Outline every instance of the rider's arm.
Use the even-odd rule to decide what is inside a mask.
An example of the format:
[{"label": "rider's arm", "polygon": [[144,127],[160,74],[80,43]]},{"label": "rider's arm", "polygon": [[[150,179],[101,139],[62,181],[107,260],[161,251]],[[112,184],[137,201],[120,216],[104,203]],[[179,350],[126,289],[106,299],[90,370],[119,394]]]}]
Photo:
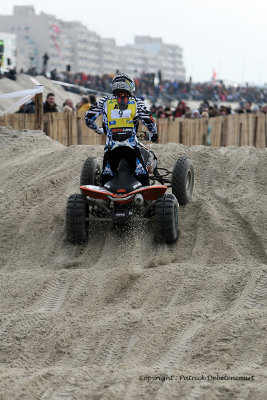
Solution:
[{"label": "rider's arm", "polygon": [[86,124],[89,128],[94,130],[96,133],[100,134],[104,134],[104,132],[103,128],[99,127],[96,122],[95,122],[99,115],[103,114],[104,110],[104,105],[106,98],[101,98],[101,99],[91,106],[89,110],[85,113],[85,120]]},{"label": "rider's arm", "polygon": [[151,112],[146,106],[142,100],[138,98],[136,98],[137,102],[137,109],[139,117],[144,124],[153,135],[152,137],[152,141],[155,140],[157,140],[158,137],[157,132],[157,128],[156,123],[153,117]]}]

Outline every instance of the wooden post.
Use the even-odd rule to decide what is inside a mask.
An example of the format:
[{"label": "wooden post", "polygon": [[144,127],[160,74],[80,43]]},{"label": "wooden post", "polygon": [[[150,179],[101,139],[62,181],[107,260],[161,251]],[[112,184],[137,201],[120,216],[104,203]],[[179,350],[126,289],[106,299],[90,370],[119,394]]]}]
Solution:
[{"label": "wooden post", "polygon": [[[77,117],[77,144],[79,145],[83,144],[82,131],[81,122],[81,118],[78,117],[78,114]],[[89,135],[89,132],[88,133]]]},{"label": "wooden post", "polygon": [[204,131],[202,133],[202,145],[206,145],[207,138],[208,126],[208,120],[204,120],[203,122],[205,123],[203,123],[204,127]]},{"label": "wooden post", "polygon": [[256,146],[257,142],[258,124],[258,117],[259,119],[258,115],[255,115],[254,123],[255,121],[254,128],[253,142],[253,146],[257,147]]},{"label": "wooden post", "polygon": [[179,121],[179,129],[180,127],[179,136],[179,143],[183,144],[183,126],[182,121]]},{"label": "wooden post", "polygon": [[242,144],[242,129],[243,125],[241,121],[239,127],[239,144],[237,145],[241,146]]},{"label": "wooden post", "polygon": [[35,130],[43,130],[43,99],[42,92],[35,95]]}]

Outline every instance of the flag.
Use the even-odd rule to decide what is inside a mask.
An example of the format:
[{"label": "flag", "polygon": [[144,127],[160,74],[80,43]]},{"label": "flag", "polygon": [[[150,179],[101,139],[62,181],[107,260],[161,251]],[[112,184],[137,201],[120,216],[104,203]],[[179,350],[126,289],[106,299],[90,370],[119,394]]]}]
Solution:
[{"label": "flag", "polygon": [[60,27],[54,23],[51,27],[53,32],[57,34],[60,34],[62,32]]},{"label": "flag", "polygon": [[52,34],[51,34],[53,41],[53,43],[57,50],[59,58],[61,59],[61,51],[60,46],[58,40],[59,40],[59,36],[58,36],[62,31],[60,27],[55,23],[54,22],[51,26]]},{"label": "flag", "polygon": [[212,81],[214,85],[217,75],[217,74],[214,68],[213,67],[212,74]]}]

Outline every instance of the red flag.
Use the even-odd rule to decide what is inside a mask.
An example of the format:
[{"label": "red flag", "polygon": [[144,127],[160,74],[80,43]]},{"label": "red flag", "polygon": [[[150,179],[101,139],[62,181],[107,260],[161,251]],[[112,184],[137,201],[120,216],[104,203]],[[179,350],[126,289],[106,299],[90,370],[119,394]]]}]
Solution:
[{"label": "red flag", "polygon": [[51,29],[52,27],[53,32],[58,34],[61,33],[61,30],[59,26],[55,24],[52,24]]},{"label": "red flag", "polygon": [[213,68],[212,72],[213,70],[212,75],[212,81],[214,85],[215,83],[215,82],[217,74],[214,68]]}]

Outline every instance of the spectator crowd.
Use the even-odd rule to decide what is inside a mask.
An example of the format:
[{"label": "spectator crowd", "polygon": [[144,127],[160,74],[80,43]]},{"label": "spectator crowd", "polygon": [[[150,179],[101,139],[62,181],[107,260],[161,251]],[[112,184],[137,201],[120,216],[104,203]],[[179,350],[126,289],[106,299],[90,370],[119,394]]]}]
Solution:
[{"label": "spectator crowd", "polygon": [[[147,100],[153,115],[156,118],[166,118],[170,119],[179,118],[200,118],[204,116],[213,117],[227,115],[235,113],[256,113],[260,112],[267,113],[267,87],[259,87],[246,85],[245,87],[234,85],[227,85],[222,81],[217,81],[202,83],[182,82],[155,79],[155,74],[142,73],[139,79],[135,79],[136,89],[135,95],[143,100]],[[64,87],[66,91],[81,94],[87,93],[88,96],[83,95],[79,103],[74,105],[71,98],[67,98],[62,106],[55,104],[55,97],[53,93],[49,93],[44,104],[44,112],[71,111],[75,110],[79,111],[80,116],[96,101],[96,97],[91,93],[95,93],[99,96],[106,94],[111,93],[111,84],[114,74],[108,74],[101,76],[86,75],[85,73],[73,74],[66,72],[58,73],[54,70],[47,75],[53,80],[64,82],[68,85]],[[22,106],[18,112],[29,113],[34,112],[34,97],[29,103]],[[190,108],[189,104],[199,100],[200,104],[198,108]],[[237,106],[229,105],[234,102],[240,105]],[[228,105],[217,105],[223,102],[227,103]],[[31,70],[27,73],[34,73]]]},{"label": "spectator crowd", "polygon": [[190,118],[195,119],[203,117],[212,117],[223,116],[236,113],[258,113],[262,112],[267,114],[267,104],[259,106],[256,104],[253,105],[250,101],[243,103],[238,107],[234,109],[230,106],[222,105],[219,107],[215,104],[211,105],[209,101],[205,101],[201,103],[197,109],[192,109],[183,101],[179,101],[175,109],[169,106],[164,107],[152,105],[151,109],[152,113],[155,118],[166,118],[170,119],[181,118]]},{"label": "spectator crowd", "polygon": [[[208,114],[209,117],[239,113],[262,112],[267,113],[267,87],[259,87],[246,85],[245,87],[234,85],[226,85],[222,81],[218,81],[203,83],[181,82],[155,79],[155,74],[151,74],[143,73],[140,78],[135,79],[136,89],[135,95],[143,99],[147,99],[150,104],[152,104],[151,110],[155,118],[199,118],[203,116],[203,112]],[[64,81],[75,85],[94,90],[100,93],[111,93],[111,84],[114,74],[100,76],[96,76],[81,74],[74,74],[62,73],[58,75],[55,70],[51,72],[51,79]],[[198,109],[191,109],[185,101],[201,101]],[[239,106],[234,108],[231,106],[222,105],[220,106],[216,105],[223,102],[228,103],[239,103]],[[76,87],[66,87],[66,90],[77,91]],[[171,106],[176,102],[177,107]]]},{"label": "spectator crowd", "polygon": [[[173,100],[190,100],[209,101],[217,103],[220,102],[234,102],[243,103],[248,102],[255,103],[260,106],[267,102],[267,87],[249,86],[247,83],[244,87],[236,84],[226,84],[222,81],[217,81],[201,83],[183,82],[163,80],[156,79],[155,74],[143,73],[140,77],[135,79],[136,89],[136,94],[138,97],[142,96],[148,98],[152,103],[156,103],[159,98],[165,102]],[[52,70],[50,75],[52,80],[58,80],[92,89],[96,91],[111,93],[111,84],[114,74],[108,74],[101,76],[95,76],[82,74],[75,74],[63,73],[57,74],[56,70]],[[75,88],[68,88],[69,91]]]},{"label": "spectator crowd", "polygon": [[[267,114],[267,104],[259,106],[248,101],[233,110],[231,106],[222,105],[219,107],[215,104],[211,105],[210,102],[206,101],[201,102],[198,108],[192,109],[187,105],[185,101],[182,100],[178,102],[176,107],[157,105],[153,104],[150,109],[154,118],[159,119],[165,118],[165,119],[186,118],[196,119],[204,117],[210,117],[223,116],[236,113],[258,113],[262,112]],[[95,103],[96,99],[95,95],[88,95],[90,96],[83,95],[78,103],[74,105],[73,100],[69,97],[63,102],[62,106],[57,105],[55,101],[55,94],[49,92],[43,105],[43,113],[56,112],[69,112],[76,111],[78,112],[78,116],[82,118],[91,105]],[[18,113],[35,113],[35,96],[31,100],[21,106],[17,112]]]},{"label": "spectator crowd", "polygon": [[[47,94],[46,99],[43,105],[43,113],[60,112],[69,112],[76,111],[78,112],[78,116],[83,117],[85,113],[90,107],[90,106],[96,102],[96,98],[94,95],[86,96],[87,95],[82,96],[80,101],[75,106],[72,99],[68,98],[63,102],[62,106],[56,105],[55,97],[54,93],[51,92]],[[31,99],[31,100],[21,106],[17,112],[18,113],[24,113],[28,114],[35,113],[35,95]]]}]

